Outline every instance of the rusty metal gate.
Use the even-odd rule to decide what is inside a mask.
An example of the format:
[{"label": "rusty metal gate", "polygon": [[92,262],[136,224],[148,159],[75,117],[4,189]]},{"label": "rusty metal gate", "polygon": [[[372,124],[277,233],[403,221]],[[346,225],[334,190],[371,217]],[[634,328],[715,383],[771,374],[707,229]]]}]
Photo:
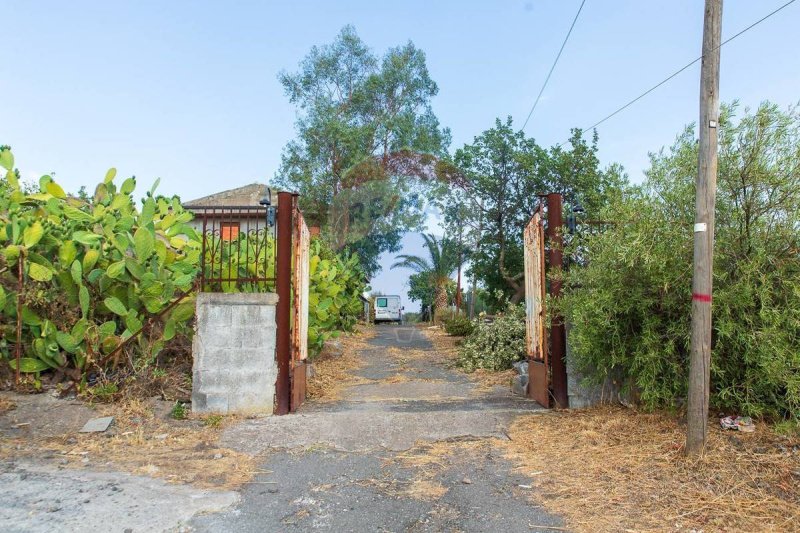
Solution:
[{"label": "rusty metal gate", "polygon": [[545,262],[544,231],[541,210],[536,211],[524,231],[524,260],[525,282],[526,324],[526,348],[529,364],[529,373],[528,396],[544,407],[549,407],[549,400],[550,396],[548,375],[549,371],[545,321]]},{"label": "rusty metal gate", "polygon": [[277,329],[276,336],[276,355],[278,370],[278,376],[276,384],[276,403],[275,414],[281,415],[296,411],[304,401],[306,396],[306,373],[305,360],[307,352],[308,298],[309,272],[309,246],[310,234],[298,206],[298,194],[281,191],[278,195],[277,218],[276,289],[279,298],[276,316]]},{"label": "rusty metal gate", "polygon": [[565,356],[566,338],[563,316],[551,312],[549,328],[546,324],[545,307],[545,289],[554,298],[559,298],[561,289],[561,273],[563,266],[563,233],[562,196],[559,192],[542,195],[540,203],[524,232],[526,299],[527,354],[529,359],[529,373],[528,396],[546,408],[552,405],[562,408],[568,407],[567,377]]},{"label": "rusty metal gate", "polygon": [[306,396],[306,361],[308,353],[308,315],[309,309],[310,255],[310,233],[303,216],[297,205],[297,197],[294,196],[294,243],[293,307],[292,352],[290,373],[291,387],[291,394],[290,411],[294,412],[303,402]]}]

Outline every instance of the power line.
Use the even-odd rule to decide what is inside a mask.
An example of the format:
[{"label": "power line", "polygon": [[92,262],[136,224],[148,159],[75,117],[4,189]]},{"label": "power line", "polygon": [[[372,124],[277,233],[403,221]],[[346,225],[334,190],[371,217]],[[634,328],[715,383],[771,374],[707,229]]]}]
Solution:
[{"label": "power line", "polygon": [[[590,126],[581,130],[583,132],[591,130],[610,119],[674,78],[701,60],[703,55],[695,59],[670,75],[638,96],[617,109],[613,112]],[[797,0],[789,0],[789,1],[722,42],[718,47],[712,50],[712,52],[727,44],[795,2]],[[557,145],[560,147],[568,143],[569,139]]]},{"label": "power line", "polygon": [[569,29],[558,53],[543,84],[531,109],[521,129],[524,130],[534,111],[537,106],[553,72],[559,60],[567,42],[571,34],[586,1],[587,0],[582,0],[582,1]]}]

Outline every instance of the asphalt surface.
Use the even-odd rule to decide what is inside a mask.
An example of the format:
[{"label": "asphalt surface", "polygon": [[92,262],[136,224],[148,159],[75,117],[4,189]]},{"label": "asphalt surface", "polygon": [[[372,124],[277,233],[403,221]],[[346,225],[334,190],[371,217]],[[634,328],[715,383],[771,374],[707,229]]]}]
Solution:
[{"label": "asphalt surface", "polygon": [[[361,354],[367,364],[355,372],[367,382],[348,388],[340,401],[328,404],[308,404],[293,416],[271,417],[249,421],[229,429],[222,441],[225,446],[266,457],[260,474],[240,492],[240,502],[226,511],[195,517],[188,525],[200,532],[242,531],[431,532],[448,531],[479,532],[551,531],[564,523],[537,506],[530,478],[516,471],[493,442],[507,438],[506,429],[516,416],[539,411],[534,402],[513,396],[504,386],[485,392],[463,374],[434,358],[419,357],[420,351],[434,353],[432,344],[415,328],[406,326],[378,326],[376,336]],[[410,349],[417,356],[400,362],[396,356]],[[391,382],[397,373],[405,373],[403,382]]]}]

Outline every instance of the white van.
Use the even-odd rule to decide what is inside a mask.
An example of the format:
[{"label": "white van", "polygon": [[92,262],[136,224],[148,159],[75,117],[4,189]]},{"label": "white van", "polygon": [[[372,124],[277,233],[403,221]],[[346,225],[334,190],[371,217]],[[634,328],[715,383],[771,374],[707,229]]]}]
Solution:
[{"label": "white van", "polygon": [[402,323],[402,309],[400,296],[392,295],[387,296],[378,296],[374,298],[375,312],[375,322],[393,322]]}]

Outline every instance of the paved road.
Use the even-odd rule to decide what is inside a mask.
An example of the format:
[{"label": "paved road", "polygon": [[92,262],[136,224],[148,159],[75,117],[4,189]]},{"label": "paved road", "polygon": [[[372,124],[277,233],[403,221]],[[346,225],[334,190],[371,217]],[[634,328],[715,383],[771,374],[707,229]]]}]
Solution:
[{"label": "paved road", "polygon": [[528,478],[514,471],[494,439],[506,439],[506,428],[517,415],[538,410],[533,402],[512,396],[505,387],[486,391],[436,357],[431,344],[412,326],[379,326],[370,346],[359,354],[366,364],[356,372],[362,382],[347,389],[339,402],[308,404],[295,416],[259,418],[231,428],[223,438],[225,446],[265,456],[262,472],[240,492],[240,502],[228,511],[197,517],[189,523],[195,530],[205,532],[240,531],[431,532],[436,531],[495,532],[550,531],[563,523],[534,505]]}]

